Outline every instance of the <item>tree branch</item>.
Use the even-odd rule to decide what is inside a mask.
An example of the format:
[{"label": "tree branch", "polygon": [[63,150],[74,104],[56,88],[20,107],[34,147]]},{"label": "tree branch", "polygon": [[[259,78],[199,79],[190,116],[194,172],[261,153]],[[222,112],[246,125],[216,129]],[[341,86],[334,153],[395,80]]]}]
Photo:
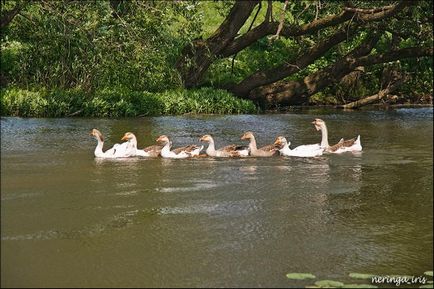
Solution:
[{"label": "tree branch", "polygon": [[349,109],[355,109],[372,103],[379,100],[396,90],[405,80],[405,78],[403,78],[398,80],[392,84],[388,85],[387,87],[381,90],[376,94],[366,97],[363,98],[353,102],[338,106],[338,108]]},{"label": "tree branch", "polygon": [[341,42],[347,39],[348,35],[354,34],[356,30],[355,27],[348,32],[346,29],[341,29],[333,35],[322,41],[302,55],[297,57],[294,63],[286,63],[265,71],[260,71],[251,75],[236,85],[231,88],[232,92],[240,96],[245,96],[254,88],[272,83],[289,76],[299,71],[315,61],[331,48]]},{"label": "tree branch", "polygon": [[[363,15],[345,10],[338,14],[328,16],[315,20],[310,23],[301,26],[293,25],[283,25],[280,35],[287,37],[295,37],[314,33],[320,30],[331,26],[335,26],[345,22],[355,17],[356,22],[368,22],[379,21],[395,15],[407,6],[415,4],[409,1],[402,1],[397,4],[386,6],[391,8],[381,10],[381,12]],[[264,22],[250,31],[237,38],[226,46],[220,53],[220,57],[227,57],[249,46],[258,40],[268,35],[273,34],[278,28],[280,23],[275,21],[271,22],[264,21]]]},{"label": "tree branch", "polygon": [[0,29],[2,29],[8,25],[15,17],[27,4],[27,2],[18,2],[12,10],[5,12],[5,14],[1,17],[0,22]]}]

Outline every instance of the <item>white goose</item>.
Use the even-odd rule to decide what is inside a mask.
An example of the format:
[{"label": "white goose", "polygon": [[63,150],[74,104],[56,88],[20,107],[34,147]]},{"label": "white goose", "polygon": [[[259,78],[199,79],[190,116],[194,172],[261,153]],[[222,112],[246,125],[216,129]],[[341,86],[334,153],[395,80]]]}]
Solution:
[{"label": "white goose", "polygon": [[132,133],[130,132],[126,132],[128,133],[125,133],[121,140],[127,141],[121,145],[126,144],[126,149],[125,154],[129,156],[134,156],[153,157],[158,156],[159,151],[156,156],[155,154],[155,150],[158,150],[158,146],[151,146],[144,149],[137,149],[137,140],[136,136]]},{"label": "white goose", "polygon": [[128,145],[130,145],[126,142],[122,144],[116,144],[111,148],[103,153],[104,138],[102,134],[99,130],[95,129],[91,129],[90,135],[94,137],[97,141],[98,142],[94,152],[95,157],[100,158],[115,158],[128,157],[127,152],[129,149]]},{"label": "white goose", "polygon": [[290,142],[287,141],[285,137],[281,136],[278,136],[275,141],[274,145],[279,148],[279,151],[281,155],[285,156],[306,157],[315,157],[320,156],[322,155],[324,150],[318,146],[315,150],[313,145],[308,145],[312,147],[308,149],[299,149],[299,147],[292,149],[289,148]]},{"label": "white goose", "polygon": [[200,152],[203,148],[203,146],[201,146],[191,145],[182,147],[172,150],[170,150],[172,144],[171,143],[166,135],[161,135],[156,141],[164,145],[160,153],[163,158],[174,158],[179,159],[191,157],[196,156],[198,156]]},{"label": "white goose", "polygon": [[348,140],[341,139],[337,145],[330,146],[328,142],[328,134],[327,127],[324,121],[320,119],[316,119],[312,122],[317,130],[321,130],[322,136],[321,146],[325,152],[330,153],[334,153],[353,152],[357,152],[362,151],[362,148],[360,138],[360,134],[355,138]]},{"label": "white goose", "polygon": [[228,145],[224,147],[217,150],[215,148],[215,144],[213,139],[211,135],[205,135],[200,138],[200,141],[208,142],[209,144],[207,150],[206,148],[206,153],[208,156],[215,157],[240,157],[247,156],[249,155],[249,151],[247,147],[231,144],[233,145]]}]

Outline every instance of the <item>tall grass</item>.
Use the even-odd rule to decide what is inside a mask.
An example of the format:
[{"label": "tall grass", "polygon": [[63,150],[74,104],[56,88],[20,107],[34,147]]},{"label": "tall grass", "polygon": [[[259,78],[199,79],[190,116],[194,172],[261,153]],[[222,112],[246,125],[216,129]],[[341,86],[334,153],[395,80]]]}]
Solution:
[{"label": "tall grass", "polygon": [[16,88],[1,89],[1,116],[39,117],[89,116],[96,117],[124,117],[185,114],[185,113],[200,114],[213,114],[254,113],[258,111],[252,101],[238,99],[226,91],[209,88],[205,88],[190,90],[177,89],[156,93],[134,91],[115,89],[105,89],[89,94],[85,93],[81,90],[47,90],[43,89],[27,90]]}]

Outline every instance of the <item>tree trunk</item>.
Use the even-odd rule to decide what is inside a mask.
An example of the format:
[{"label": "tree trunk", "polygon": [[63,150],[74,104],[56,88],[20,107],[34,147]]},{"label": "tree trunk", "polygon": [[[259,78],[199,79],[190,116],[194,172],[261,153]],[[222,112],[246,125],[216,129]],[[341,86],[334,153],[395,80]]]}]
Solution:
[{"label": "tree trunk", "polygon": [[260,71],[251,75],[230,89],[234,94],[243,97],[247,96],[251,90],[257,87],[273,83],[279,80],[289,76],[303,69],[325,54],[330,49],[339,43],[345,40],[350,36],[354,34],[355,30],[350,30],[344,29],[337,32],[333,35],[312,48],[302,55],[297,57],[295,61],[291,63],[285,63],[272,69],[265,71]]},{"label": "tree trunk", "polygon": [[181,74],[185,87],[190,88],[198,85],[204,74],[212,62],[227,45],[231,41],[234,39],[240,29],[244,24],[259,1],[255,0],[256,1],[237,1],[232,8],[229,14],[224,21],[211,37],[205,40],[198,39],[183,49],[182,54],[176,65],[177,69]]},{"label": "tree trunk", "polygon": [[282,81],[266,86],[261,87],[252,91],[247,98],[254,100],[263,105],[298,105],[308,103],[310,96],[320,91],[330,85],[337,83],[341,78],[349,73],[359,66],[368,66],[381,63],[385,63],[405,58],[433,56],[433,47],[411,47],[387,52],[383,54],[368,55],[355,58],[357,53],[352,53],[341,59],[334,64],[306,77],[300,81]]}]

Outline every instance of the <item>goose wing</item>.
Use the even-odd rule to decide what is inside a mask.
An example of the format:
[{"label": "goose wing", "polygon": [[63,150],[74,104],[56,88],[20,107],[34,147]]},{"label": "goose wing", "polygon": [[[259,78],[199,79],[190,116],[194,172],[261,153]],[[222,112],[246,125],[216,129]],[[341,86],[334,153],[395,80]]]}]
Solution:
[{"label": "goose wing", "polygon": [[264,151],[269,152],[274,151],[276,150],[276,146],[273,144],[269,145],[267,145],[260,148],[261,151]]},{"label": "goose wing", "polygon": [[248,149],[248,147],[247,146],[231,144],[232,145],[228,145],[218,150],[220,151],[233,152],[233,151],[244,150]]},{"label": "goose wing", "polygon": [[193,151],[198,149],[199,147],[196,145],[189,145],[187,146],[182,147],[178,148],[177,148],[171,151],[174,152],[176,154],[178,154],[182,152],[186,152],[189,153]]}]

